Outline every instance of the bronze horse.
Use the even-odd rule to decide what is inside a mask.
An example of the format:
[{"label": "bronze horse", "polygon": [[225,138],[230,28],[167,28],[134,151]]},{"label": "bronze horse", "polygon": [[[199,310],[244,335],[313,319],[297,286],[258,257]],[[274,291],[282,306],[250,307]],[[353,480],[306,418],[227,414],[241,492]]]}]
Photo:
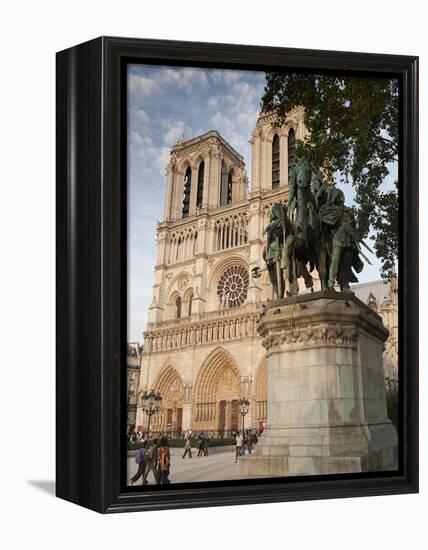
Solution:
[{"label": "bronze horse", "polygon": [[[298,275],[303,277],[307,288],[313,288],[313,280],[310,274],[316,266],[319,275],[322,289],[328,288],[328,277],[331,245],[326,241],[325,232],[321,232],[321,222],[317,200],[312,191],[311,184],[314,179],[320,184],[319,176],[314,178],[314,172],[312,166],[306,157],[302,157],[296,164],[291,174],[288,213],[293,222],[293,229],[294,237],[290,242],[291,253],[294,258],[294,273],[290,273],[288,279],[292,289],[296,288]],[[291,293],[297,295],[298,287]],[[307,266],[309,263],[309,271]]]}]

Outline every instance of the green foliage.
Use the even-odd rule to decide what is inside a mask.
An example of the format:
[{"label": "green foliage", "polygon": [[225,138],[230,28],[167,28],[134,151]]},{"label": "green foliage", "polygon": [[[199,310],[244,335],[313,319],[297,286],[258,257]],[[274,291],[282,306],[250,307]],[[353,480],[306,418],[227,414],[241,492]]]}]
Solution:
[{"label": "green foliage", "polygon": [[210,440],[209,441],[208,446],[211,447],[217,447],[222,446],[235,445],[235,439],[232,437],[225,437],[223,438],[214,438]]},{"label": "green foliage", "polygon": [[398,253],[398,181],[390,182],[384,179],[388,176],[392,164],[398,161],[398,81],[384,78],[352,77],[290,73],[267,72],[265,91],[262,100],[262,111],[275,111],[278,117],[278,126],[282,125],[288,113],[299,106],[304,108],[304,120],[310,135],[304,140],[296,142],[297,154],[308,153],[315,168],[322,168],[330,179],[337,175],[340,181],[352,183],[355,190],[355,211],[360,237],[366,238],[370,230],[374,230],[374,245],[377,257],[382,260],[382,275],[388,277]]},{"label": "green foliage", "polygon": [[[218,437],[210,439],[208,443],[208,447],[214,447],[232,445],[236,444],[234,438],[229,437],[222,438]],[[184,448],[185,441],[184,438],[175,438],[169,441],[169,446],[172,448]],[[136,450],[141,447],[141,443],[132,443],[128,442],[128,450]],[[194,437],[191,441],[192,448],[199,448],[199,439]]]}]

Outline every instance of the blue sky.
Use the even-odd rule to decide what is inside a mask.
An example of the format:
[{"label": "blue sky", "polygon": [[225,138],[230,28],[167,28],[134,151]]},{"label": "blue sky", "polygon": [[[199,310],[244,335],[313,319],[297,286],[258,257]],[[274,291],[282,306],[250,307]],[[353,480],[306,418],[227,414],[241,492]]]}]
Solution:
[{"label": "blue sky", "polygon": [[[213,129],[218,131],[244,158],[248,177],[251,178],[251,153],[249,139],[258,117],[265,82],[264,73],[260,72],[139,65],[128,65],[128,341],[142,341],[142,333],[146,326],[148,309],[150,305],[156,257],[156,222],[162,219],[165,187],[165,171],[171,147],[183,136],[188,139]],[[379,279],[379,262],[373,255],[365,252],[372,262],[373,266],[366,265],[359,277],[360,282]],[[353,194],[351,186],[342,187],[347,199],[347,204],[351,204]]]}]

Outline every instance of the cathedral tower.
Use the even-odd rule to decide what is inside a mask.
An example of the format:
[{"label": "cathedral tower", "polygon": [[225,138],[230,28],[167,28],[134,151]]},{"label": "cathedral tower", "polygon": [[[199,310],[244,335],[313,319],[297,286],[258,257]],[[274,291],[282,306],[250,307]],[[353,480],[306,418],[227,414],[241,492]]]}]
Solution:
[{"label": "cathedral tower", "polygon": [[[261,427],[266,417],[266,389],[265,352],[255,328],[262,302],[272,297],[272,290],[266,275],[257,281],[251,277],[251,268],[263,266],[264,229],[269,220],[270,209],[275,202],[286,202],[288,194],[288,173],[294,161],[295,138],[304,138],[303,112],[296,109],[281,128],[276,128],[274,114],[261,114],[250,140],[252,145],[251,186],[249,191],[243,157],[214,130],[189,140],[181,139],[172,149],[166,172],[167,180],[163,220],[157,227],[158,250],[153,291],[142,357],[139,395],[150,388],[160,392],[163,398],[161,413],[152,420],[153,430],[177,433],[187,429],[208,431],[213,434],[228,434],[240,427],[238,400],[244,396],[251,400],[250,410],[246,419],[247,427]],[[137,412],[137,427],[146,428],[147,421],[142,410],[140,400]]]}]

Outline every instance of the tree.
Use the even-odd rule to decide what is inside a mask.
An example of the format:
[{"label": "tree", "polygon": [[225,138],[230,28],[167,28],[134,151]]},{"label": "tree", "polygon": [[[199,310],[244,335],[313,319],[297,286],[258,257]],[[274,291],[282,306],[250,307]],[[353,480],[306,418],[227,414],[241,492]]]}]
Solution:
[{"label": "tree", "polygon": [[272,111],[276,113],[278,127],[284,123],[287,113],[300,106],[304,108],[304,120],[309,133],[305,140],[297,142],[297,155],[305,152],[310,155],[311,161],[315,168],[322,168],[329,179],[335,177],[340,181],[351,183],[355,189],[355,213],[361,238],[366,238],[371,231],[376,255],[382,262],[382,277],[389,277],[398,253],[398,180],[391,181],[387,179],[393,166],[398,162],[398,81],[393,79],[270,72],[266,72],[265,92],[262,98],[262,111],[267,112]]}]

